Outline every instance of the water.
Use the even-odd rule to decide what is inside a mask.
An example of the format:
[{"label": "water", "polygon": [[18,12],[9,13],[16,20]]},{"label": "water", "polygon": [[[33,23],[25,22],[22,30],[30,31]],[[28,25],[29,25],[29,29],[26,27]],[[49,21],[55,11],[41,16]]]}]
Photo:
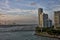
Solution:
[{"label": "water", "polygon": [[[27,26],[24,27],[24,26],[20,27],[16,27],[6,28],[0,28],[0,31],[4,31],[2,32],[0,32],[0,40],[58,40],[60,39],[53,38],[43,37],[35,35],[33,34],[36,32],[32,31],[25,31],[13,32],[9,32],[9,31],[13,29],[13,30],[18,29],[19,30],[20,29],[21,31],[22,27],[24,29],[25,28],[26,30],[26,28],[29,29],[30,29],[30,26],[33,30],[34,26],[33,29],[30,25],[29,27]],[[8,32],[4,32],[5,31],[7,31],[8,29]],[[29,28],[27,28],[27,27],[28,27]]]}]

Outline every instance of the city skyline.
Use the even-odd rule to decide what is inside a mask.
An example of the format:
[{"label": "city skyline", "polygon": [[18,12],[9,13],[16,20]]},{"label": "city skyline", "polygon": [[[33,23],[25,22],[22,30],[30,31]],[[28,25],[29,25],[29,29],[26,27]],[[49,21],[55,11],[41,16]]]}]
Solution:
[{"label": "city skyline", "polygon": [[48,14],[46,14],[43,12],[43,8],[39,8],[38,11],[38,22],[39,22],[38,26],[42,28],[45,27],[45,28],[48,27],[52,27],[52,21],[48,16]]},{"label": "city skyline", "polygon": [[[37,17],[38,16],[38,8],[43,8],[44,13],[47,13],[49,15],[49,18],[53,20],[53,14],[54,14],[54,11],[59,11],[60,10],[60,0],[0,0],[0,14],[4,15],[5,14],[6,16],[5,17],[0,17],[3,18],[3,21],[6,18],[6,19],[9,19],[10,18],[10,21],[12,19],[16,20],[17,17],[17,22],[19,20],[21,23],[37,23],[39,21],[37,20],[38,17]],[[13,15],[14,18],[11,17],[10,15]],[[9,16],[7,17],[8,14]],[[21,19],[22,21],[20,21]],[[18,16],[15,15],[18,15]],[[16,19],[15,16],[16,16]],[[8,17],[10,17],[8,18]],[[31,20],[32,19],[32,20]]]}]

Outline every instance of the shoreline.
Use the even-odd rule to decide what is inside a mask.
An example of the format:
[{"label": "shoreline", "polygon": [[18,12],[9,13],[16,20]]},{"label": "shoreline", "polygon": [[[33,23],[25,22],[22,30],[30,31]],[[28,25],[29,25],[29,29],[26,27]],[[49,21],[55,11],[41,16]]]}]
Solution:
[{"label": "shoreline", "polygon": [[44,35],[37,33],[33,34],[35,35],[45,37],[53,38],[60,39],[60,35],[58,38],[58,36],[50,35],[46,34],[48,35],[42,34]]}]

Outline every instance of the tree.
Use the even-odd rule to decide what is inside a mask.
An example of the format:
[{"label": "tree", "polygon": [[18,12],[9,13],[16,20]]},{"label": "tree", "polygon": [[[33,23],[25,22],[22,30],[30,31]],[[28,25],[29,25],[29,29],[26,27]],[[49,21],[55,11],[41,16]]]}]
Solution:
[{"label": "tree", "polygon": [[35,29],[36,32],[41,32],[41,28],[40,27],[36,27],[36,31]]}]

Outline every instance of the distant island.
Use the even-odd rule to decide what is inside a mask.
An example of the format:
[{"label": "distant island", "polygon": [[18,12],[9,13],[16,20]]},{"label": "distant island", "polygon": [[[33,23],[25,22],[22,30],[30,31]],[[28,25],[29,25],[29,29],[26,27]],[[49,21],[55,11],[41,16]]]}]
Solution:
[{"label": "distant island", "polygon": [[38,25],[36,24],[10,24],[8,25],[0,25],[0,27],[6,27],[4,28],[9,27],[21,26],[29,26]]}]

